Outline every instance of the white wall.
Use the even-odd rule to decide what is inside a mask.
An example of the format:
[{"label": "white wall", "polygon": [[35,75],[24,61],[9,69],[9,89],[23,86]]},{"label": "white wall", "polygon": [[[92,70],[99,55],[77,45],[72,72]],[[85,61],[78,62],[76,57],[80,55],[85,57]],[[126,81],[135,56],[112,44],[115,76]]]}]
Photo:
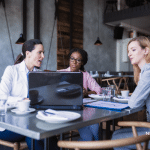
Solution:
[{"label": "white wall", "polygon": [[133,71],[133,68],[129,60],[127,53],[127,45],[131,38],[129,38],[128,34],[128,30],[127,32],[124,28],[123,39],[119,40],[117,40],[116,45],[117,49],[116,54],[116,71]]}]

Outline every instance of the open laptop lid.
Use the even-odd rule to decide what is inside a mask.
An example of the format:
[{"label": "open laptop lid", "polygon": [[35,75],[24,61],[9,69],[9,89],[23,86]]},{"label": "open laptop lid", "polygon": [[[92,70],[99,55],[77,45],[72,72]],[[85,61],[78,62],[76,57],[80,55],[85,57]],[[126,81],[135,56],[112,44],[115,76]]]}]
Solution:
[{"label": "open laptop lid", "polygon": [[83,99],[83,74],[80,72],[30,72],[29,75],[29,98],[31,101],[31,106],[38,109],[46,109],[50,108],[55,109],[82,109]]}]

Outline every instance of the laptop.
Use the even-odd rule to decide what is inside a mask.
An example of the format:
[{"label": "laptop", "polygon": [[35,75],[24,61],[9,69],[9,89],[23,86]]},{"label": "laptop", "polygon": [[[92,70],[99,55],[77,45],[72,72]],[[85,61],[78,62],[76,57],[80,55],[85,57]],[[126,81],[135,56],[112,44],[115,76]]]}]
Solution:
[{"label": "laptop", "polygon": [[67,110],[80,110],[82,109],[83,99],[83,74],[80,72],[30,72],[29,75],[29,98],[31,101],[31,107],[38,109],[47,109],[52,108],[50,109]]}]

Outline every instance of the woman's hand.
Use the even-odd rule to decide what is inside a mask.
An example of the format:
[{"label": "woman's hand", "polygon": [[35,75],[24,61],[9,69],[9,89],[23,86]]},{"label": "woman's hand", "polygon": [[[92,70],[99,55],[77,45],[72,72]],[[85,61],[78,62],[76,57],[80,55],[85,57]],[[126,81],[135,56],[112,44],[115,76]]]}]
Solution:
[{"label": "woman's hand", "polygon": [[88,97],[88,94],[98,94],[94,91],[87,91],[83,86],[83,97]]},{"label": "woman's hand", "polygon": [[88,94],[98,94],[94,91],[88,91]]},{"label": "woman's hand", "polygon": [[87,91],[83,86],[83,97],[86,97],[88,95]]}]

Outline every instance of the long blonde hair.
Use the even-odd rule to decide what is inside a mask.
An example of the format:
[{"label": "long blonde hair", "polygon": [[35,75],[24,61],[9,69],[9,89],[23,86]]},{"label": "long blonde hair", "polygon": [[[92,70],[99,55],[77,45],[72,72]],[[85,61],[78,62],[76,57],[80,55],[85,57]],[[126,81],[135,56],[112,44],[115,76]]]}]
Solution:
[{"label": "long blonde hair", "polygon": [[[127,46],[127,50],[128,52],[128,47],[131,42],[136,41],[137,41],[142,49],[145,49],[147,46],[150,50],[150,39],[148,37],[142,36],[138,36],[140,37],[136,37],[134,38],[129,41]],[[137,64],[133,64],[134,78],[135,83],[138,84],[139,79],[139,75],[141,71],[141,70]],[[146,63],[150,63],[150,52],[146,55],[145,56]]]}]

